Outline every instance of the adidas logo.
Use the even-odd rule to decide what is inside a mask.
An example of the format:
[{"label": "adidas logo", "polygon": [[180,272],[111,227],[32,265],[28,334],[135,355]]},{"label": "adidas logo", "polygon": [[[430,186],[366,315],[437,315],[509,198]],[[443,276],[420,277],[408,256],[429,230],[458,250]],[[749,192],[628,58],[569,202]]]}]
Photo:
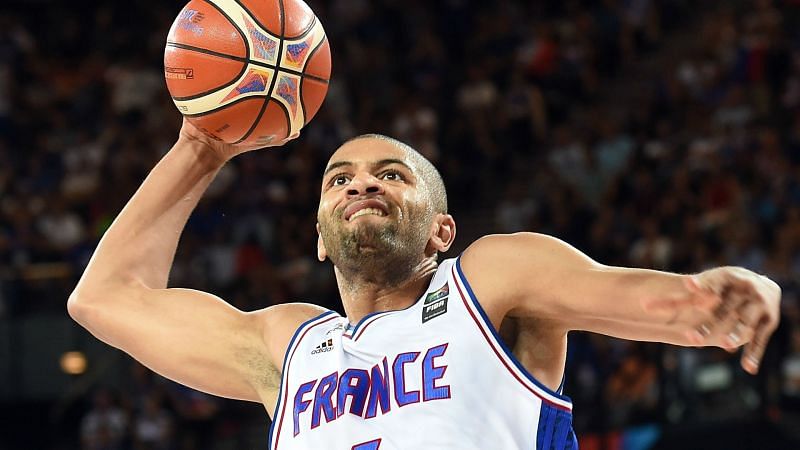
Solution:
[{"label": "adidas logo", "polygon": [[320,344],[313,350],[311,351],[311,355],[313,355],[331,351],[333,350],[333,339],[327,339],[327,341],[324,341]]}]

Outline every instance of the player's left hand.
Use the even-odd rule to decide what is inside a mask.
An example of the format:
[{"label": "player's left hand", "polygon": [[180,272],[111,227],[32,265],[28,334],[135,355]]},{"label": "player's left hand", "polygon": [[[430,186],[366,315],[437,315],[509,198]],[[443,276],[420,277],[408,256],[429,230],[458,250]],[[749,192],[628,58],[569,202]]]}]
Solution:
[{"label": "player's left hand", "polygon": [[768,341],[779,323],[781,290],[778,284],[766,277],[740,267],[720,267],[705,271],[695,275],[685,277],[686,292],[677,299],[670,300],[668,304],[646,305],[646,308],[671,309],[680,323],[686,325],[685,334],[691,344],[701,346],[718,346],[731,351],[743,347],[741,362],[743,369],[752,374],[757,373]]}]

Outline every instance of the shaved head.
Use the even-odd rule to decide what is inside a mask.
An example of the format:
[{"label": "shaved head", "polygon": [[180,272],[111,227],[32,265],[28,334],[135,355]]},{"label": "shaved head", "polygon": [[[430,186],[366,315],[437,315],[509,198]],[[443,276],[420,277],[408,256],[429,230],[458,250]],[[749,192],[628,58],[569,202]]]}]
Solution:
[{"label": "shaved head", "polygon": [[414,164],[419,170],[418,175],[423,181],[428,190],[429,204],[432,208],[432,213],[437,213],[446,214],[448,209],[447,195],[445,186],[442,178],[439,172],[431,162],[416,150],[407,144],[396,139],[380,134],[370,133],[360,135],[352,138],[345,142],[346,143],[363,139],[376,139],[391,143],[398,148],[404,151]]}]

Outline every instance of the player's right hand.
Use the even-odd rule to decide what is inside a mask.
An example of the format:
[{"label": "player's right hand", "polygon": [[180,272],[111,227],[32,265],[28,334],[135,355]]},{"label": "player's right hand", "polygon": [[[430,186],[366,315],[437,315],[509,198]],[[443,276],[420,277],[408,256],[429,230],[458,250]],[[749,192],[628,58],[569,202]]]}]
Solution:
[{"label": "player's right hand", "polygon": [[712,319],[699,324],[694,334],[701,342],[715,337],[722,340],[724,348],[733,349],[743,346],[742,365],[746,371],[753,374],[757,372],[768,342],[779,323],[780,313],[781,288],[773,281],[766,277],[740,267],[720,267],[705,271],[690,278],[689,288],[698,293],[718,296],[720,300],[712,311]]},{"label": "player's right hand", "polygon": [[223,161],[227,161],[240,154],[250,151],[268,147],[274,147],[281,146],[299,136],[299,132],[282,140],[271,142],[267,144],[251,144],[247,145],[241,144],[230,144],[216,140],[203,132],[195,126],[184,117],[179,135],[179,139],[184,139],[188,141],[202,143],[212,150],[214,154]]},{"label": "player's right hand", "polygon": [[740,267],[718,267],[684,278],[686,290],[678,296],[647,301],[644,306],[647,310],[665,312],[665,317],[672,317],[668,322],[686,326],[686,337],[691,344],[699,346],[714,345],[733,351],[742,347],[741,365],[747,372],[754,374],[758,371],[767,343],[778,325],[780,317],[781,289],[775,282],[766,277]]}]

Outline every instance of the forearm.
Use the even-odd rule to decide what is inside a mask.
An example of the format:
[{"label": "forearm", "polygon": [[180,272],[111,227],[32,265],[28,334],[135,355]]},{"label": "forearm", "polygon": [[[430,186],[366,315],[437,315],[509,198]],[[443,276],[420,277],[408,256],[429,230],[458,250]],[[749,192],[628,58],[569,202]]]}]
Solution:
[{"label": "forearm", "polygon": [[574,330],[588,331],[617,338],[646,342],[659,342],[682,346],[691,346],[696,345],[687,336],[685,327],[678,324],[653,323],[653,321],[645,320],[640,322],[627,320],[625,321],[593,318],[584,320],[579,323],[574,323],[570,328]]},{"label": "forearm", "polygon": [[756,373],[766,345],[779,322],[781,289],[774,281],[740,267],[720,267],[707,270],[695,275],[684,275],[650,270],[603,266],[559,239],[532,233],[519,233],[512,235],[496,235],[484,237],[471,245],[462,255],[462,265],[466,274],[476,274],[473,284],[482,295],[495,322],[499,324],[503,316],[534,317],[549,323],[560,333],[572,330],[585,330],[622,338],[697,346],[718,346],[730,349],[745,346],[741,364],[749,373]]},{"label": "forearm", "polygon": [[115,283],[134,283],[153,289],[166,287],[169,273],[181,233],[192,211],[224,162],[201,143],[182,137],[154,168],[114,221],[101,240],[75,291],[78,296],[85,294],[91,296],[103,291]]},{"label": "forearm", "polygon": [[687,322],[693,319],[685,315],[676,314],[673,310],[647,308],[651,301],[670,299],[680,300],[689,294],[686,285],[686,275],[643,269],[608,267],[602,267],[573,274],[574,281],[564,292],[564,297],[559,304],[567,308],[570,316],[571,328],[588,330],[617,337],[645,341],[659,341],[682,345],[691,345],[685,334]]}]

